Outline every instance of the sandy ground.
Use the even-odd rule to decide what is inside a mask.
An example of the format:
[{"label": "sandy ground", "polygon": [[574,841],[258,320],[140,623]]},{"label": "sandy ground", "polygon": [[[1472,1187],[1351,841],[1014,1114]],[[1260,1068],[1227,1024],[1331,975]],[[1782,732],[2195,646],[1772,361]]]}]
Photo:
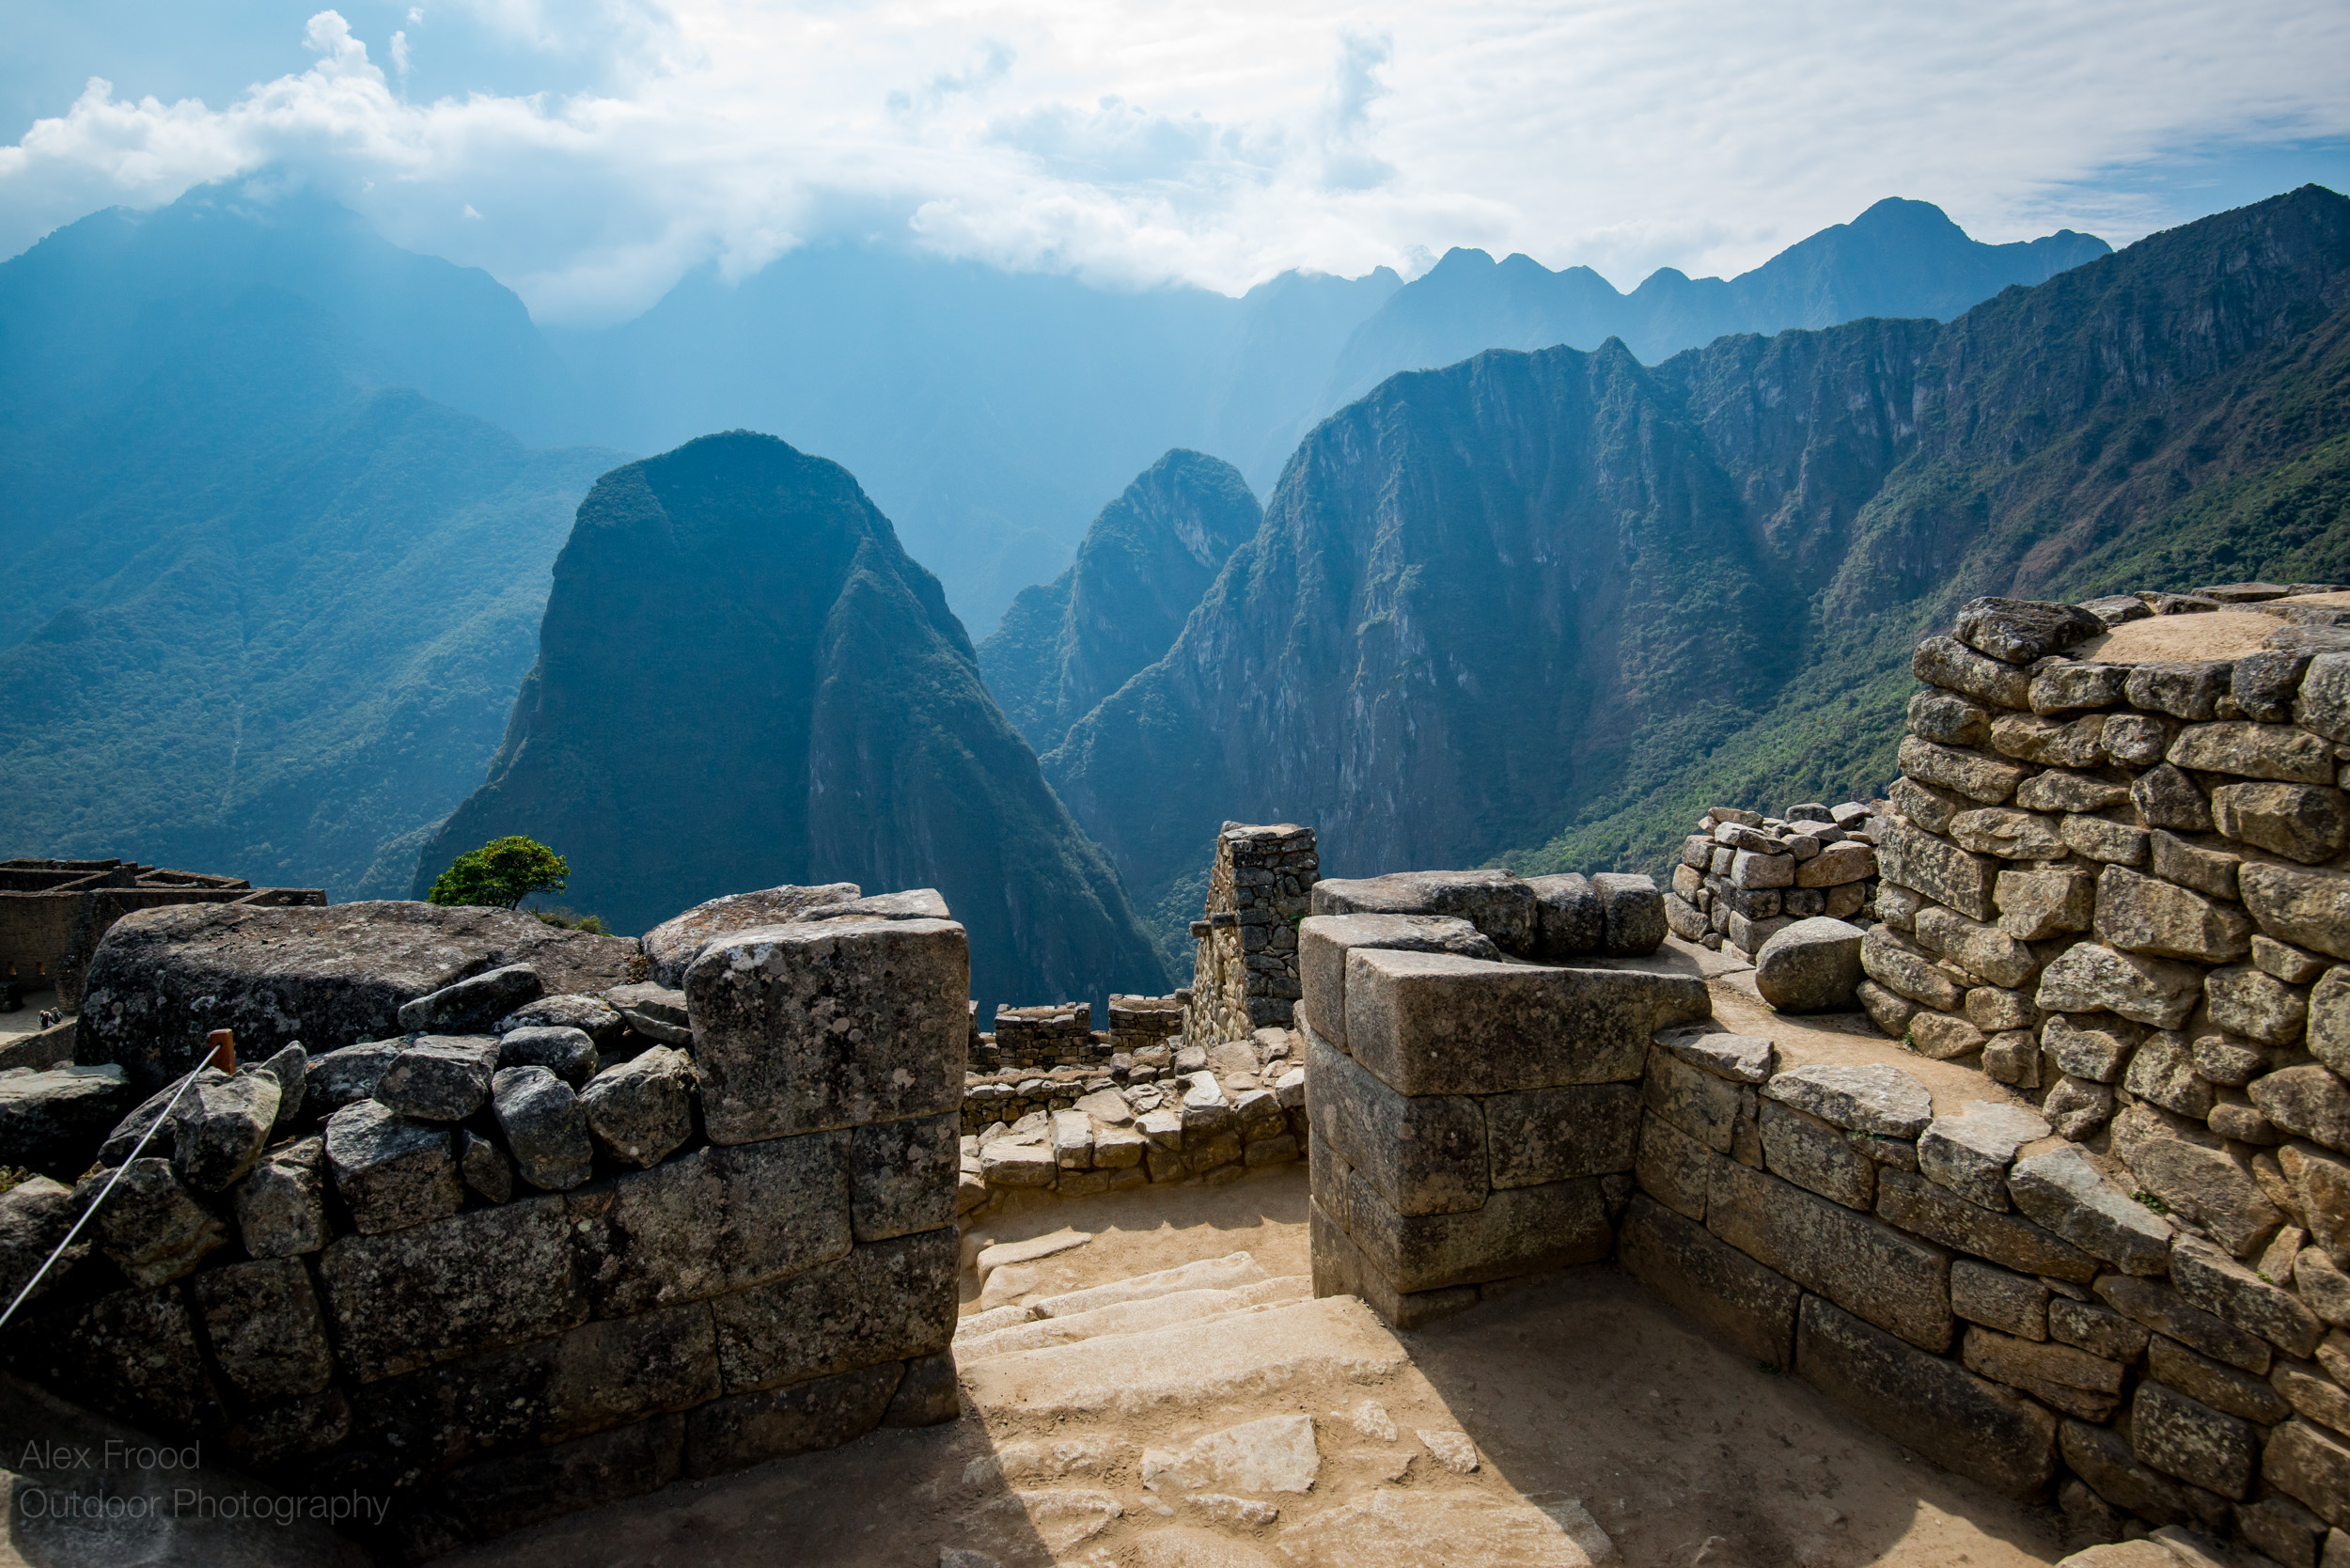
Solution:
[{"label": "sandy ground", "polygon": [[[556,1522],[450,1560],[469,1564],[938,1564],[961,1549],[983,1550],[1002,1562],[1284,1564],[1282,1529],[1366,1488],[1387,1488],[1407,1511],[1473,1498],[1576,1497],[1632,1565],[2004,1565],[2051,1563],[2063,1554],[2052,1511],[2022,1507],[1914,1458],[1835,1408],[1796,1378],[1764,1372],[1723,1350],[1611,1266],[1572,1271],[1418,1333],[1397,1335],[1410,1365],[1356,1388],[1278,1387],[1255,1396],[1120,1418],[977,1410],[948,1428],[876,1434],[848,1447],[650,1496]],[[1217,1188],[1191,1186],[1038,1204],[983,1226],[989,1240],[1018,1240],[1073,1226],[1096,1240],[1047,1261],[1040,1291],[1078,1288],[1246,1248],[1273,1275],[1306,1272],[1306,1171],[1293,1166]],[[1253,1529],[1163,1515],[1138,1480],[1139,1451],[1264,1415],[1312,1413],[1325,1466],[1311,1497],[1280,1498],[1284,1523]],[[1081,1485],[1116,1499],[1122,1513],[1082,1542],[1030,1492],[1025,1504],[998,1479],[1037,1443],[1104,1441]],[[1416,1449],[1411,1433],[1427,1425],[1465,1431],[1484,1460],[1476,1476],[1454,1477]],[[1403,1435],[1392,1445],[1367,1441],[1340,1418],[1365,1394],[1381,1402]],[[1429,1562],[1476,1560],[1438,1551]]]},{"label": "sandy ground", "polygon": [[[2279,617],[2248,609],[2161,616],[2131,622],[2086,641],[2068,651],[2067,656],[2077,661],[2120,664],[2232,659],[2263,651],[2264,639],[2280,629]],[[2295,604],[2331,604],[2342,596],[2324,595],[2296,599]]]}]

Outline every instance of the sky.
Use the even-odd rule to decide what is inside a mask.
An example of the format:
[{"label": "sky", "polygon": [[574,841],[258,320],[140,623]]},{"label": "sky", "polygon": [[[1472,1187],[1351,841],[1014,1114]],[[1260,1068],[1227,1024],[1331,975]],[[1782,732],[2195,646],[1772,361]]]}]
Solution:
[{"label": "sky", "polygon": [[260,172],[333,194],[400,244],[491,271],[547,322],[588,326],[631,318],[699,264],[738,277],[814,239],[867,239],[1132,289],[1182,281],[1234,293],[1287,269],[1417,272],[1455,244],[1595,268],[1626,290],[1658,266],[1729,276],[1889,195],[1936,202],[1978,239],[2007,242],[2074,227],[2115,243],[2312,180],[2350,191],[2350,10],[2338,0],[1977,0],[1965,5],[1475,0],[345,0],[337,10],[271,0],[0,0],[0,256],[107,205],[160,206],[198,183]]}]

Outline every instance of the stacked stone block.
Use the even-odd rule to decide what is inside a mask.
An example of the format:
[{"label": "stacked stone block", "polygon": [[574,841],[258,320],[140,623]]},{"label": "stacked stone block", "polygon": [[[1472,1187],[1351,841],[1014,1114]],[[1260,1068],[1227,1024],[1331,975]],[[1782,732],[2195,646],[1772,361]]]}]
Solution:
[{"label": "stacked stone block", "polygon": [[1832,808],[1816,804],[1794,805],[1782,819],[1730,807],[1713,807],[1700,819],[1698,833],[1685,839],[1665,904],[1668,923],[1676,935],[1717,950],[1727,948],[1751,963],[1771,936],[1800,919],[1824,917],[1864,925],[1872,917],[1878,871],[1875,845],[1885,807],[1849,801]]},{"label": "stacked stone block", "polygon": [[993,1037],[984,1037],[982,1062],[993,1069],[1083,1067],[1104,1060],[1112,1053],[1108,1039],[1092,1031],[1090,1002],[1023,1007],[999,1004],[995,1011]]},{"label": "stacked stone block", "polygon": [[1504,963],[1488,934],[1457,917],[1376,914],[1312,917],[1300,928],[1312,1192],[1309,1217],[1316,1294],[1355,1294],[1397,1326],[1411,1326],[1467,1306],[1500,1282],[1607,1256],[1613,1242],[1610,1215],[1630,1190],[1645,1052],[1656,1028],[1711,1013],[1704,983],[1692,977]]},{"label": "stacked stone block", "polygon": [[1108,998],[1109,1037],[1113,1051],[1130,1053],[1164,1044],[1183,1033],[1184,1011],[1190,1001],[1191,992],[1185,988],[1163,996],[1113,994]]},{"label": "stacked stone block", "polygon": [[1214,1184],[1237,1179],[1248,1169],[1293,1162],[1302,1155],[1305,1135],[1305,1074],[1295,1031],[1269,1027],[1213,1047],[1161,1045],[1114,1057],[1111,1071],[1092,1077],[1071,1074],[1012,1085],[975,1085],[965,1092],[960,1205],[964,1212],[995,1205],[1016,1191],[1046,1191],[1071,1198],[1197,1179]]},{"label": "stacked stone block", "polygon": [[[307,1056],[295,1044],[232,1075],[206,1072],[123,1180],[9,1343],[18,1365],[72,1396],[145,1426],[215,1441],[235,1462],[296,1491],[362,1491],[389,1500],[388,1551],[422,1557],[567,1511],[851,1439],[876,1425],[952,1419],[957,1105],[963,1089],[968,966],[964,928],[947,919],[845,918],[718,933],[685,970],[682,992],[634,984],[596,996],[544,996],[528,968],[495,969],[406,1005],[402,1023],[442,1029]],[[47,1251],[155,1118],[161,1097],[131,1114],[78,1189],[41,1180],[0,1195],[7,1275]]]},{"label": "stacked stone block", "polygon": [[1218,835],[1203,917],[1189,928],[1196,943],[1195,974],[1181,1032],[1191,1044],[1203,1046],[1247,1038],[1257,1027],[1291,1026],[1299,991],[1296,963],[1296,923],[1306,916],[1320,865],[1313,830],[1294,824],[1253,825],[1227,822]]},{"label": "stacked stone block", "polygon": [[1466,920],[1504,954],[1551,963],[1577,957],[1638,957],[1654,951],[1668,934],[1665,902],[1651,878],[1639,874],[1602,873],[1590,877],[1569,873],[1521,879],[1506,869],[1465,871],[1430,870],[1388,873],[1371,878],[1324,881],[1314,888],[1311,912],[1316,916],[1375,915],[1439,917]]}]

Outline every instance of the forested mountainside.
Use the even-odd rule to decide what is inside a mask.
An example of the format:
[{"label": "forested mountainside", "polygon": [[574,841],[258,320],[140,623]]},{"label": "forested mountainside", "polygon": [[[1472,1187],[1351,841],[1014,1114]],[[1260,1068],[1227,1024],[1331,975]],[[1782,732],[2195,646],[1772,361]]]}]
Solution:
[{"label": "forested mountainside", "polygon": [[1166,454],[1097,515],[1071,568],[1051,583],[1023,589],[998,628],[976,649],[982,673],[1008,717],[1039,752],[1050,750],[1077,718],[1166,652],[1227,557],[1258,529],[1262,512],[1239,471],[1218,459],[1179,448]]},{"label": "forested mountainside", "polygon": [[539,651],[489,776],[424,850],[414,884],[418,897],[457,854],[502,834],[524,833],[562,848],[572,868],[568,900],[637,932],[712,896],[774,884],[852,881],[876,891],[934,885],[971,934],[973,994],[982,1006],[1094,996],[1105,989],[1162,991],[1166,978],[1108,862],[1044,785],[1034,757],[983,686],[972,648],[933,577],[905,555],[891,525],[844,468],[766,436],[733,431],[613,471],[597,481],[556,565]]},{"label": "forested mountainside", "polygon": [[[593,450],[532,451],[501,429],[408,391],[373,384],[382,361],[340,319],[306,298],[268,285],[204,285],[142,305],[79,361],[55,288],[22,274],[23,258],[0,269],[0,535],[16,568],[0,619],[0,855],[123,856],[363,897],[405,891],[419,837],[478,783],[530,652],[550,565],[589,481],[623,455]],[[49,378],[43,356],[73,365],[67,387]],[[84,301],[102,319],[118,303],[101,290]]]},{"label": "forested mountainside", "polygon": [[1165,925],[1175,887],[1224,818],[1316,823],[1327,875],[1503,860],[1519,870],[1655,867],[1706,802],[1842,798],[1889,780],[1914,638],[1974,594],[2070,595],[2251,576],[2350,581],[2350,200],[2316,186],[2170,231],[1943,322],[1888,320],[1728,339],[1646,368],[1623,346],[1486,353],[1442,371],[1399,375],[1316,428],[1284,470],[1257,537],[1235,552],[1166,657],[1080,720],[1044,762],[1047,776]]}]

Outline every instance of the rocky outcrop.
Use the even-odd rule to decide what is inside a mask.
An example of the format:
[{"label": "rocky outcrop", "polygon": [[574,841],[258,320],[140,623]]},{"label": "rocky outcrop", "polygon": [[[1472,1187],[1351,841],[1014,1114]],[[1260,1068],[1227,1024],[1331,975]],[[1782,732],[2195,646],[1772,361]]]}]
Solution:
[{"label": "rocky outcrop", "polygon": [[1167,452],[1094,519],[1071,568],[1052,583],[1023,589],[995,631],[976,649],[981,670],[1006,714],[1040,753],[1051,749],[1077,718],[1164,653],[1231,551],[1254,533],[1262,519],[1260,506],[1237,468],[1203,453],[1180,449]]},{"label": "rocky outcrop", "polygon": [[134,912],[112,927],[91,959],[76,1041],[77,1061],[121,1064],[137,1089],[151,1090],[196,1060],[211,1029],[232,1028],[243,1058],[258,1062],[298,1040],[313,1055],[400,1033],[400,1008],[465,979],[509,965],[528,965],[548,993],[593,993],[628,981],[639,959],[634,940],[560,930],[511,910],[372,901],[329,907],[183,906]]},{"label": "rocky outcrop", "polygon": [[968,641],[932,575],[907,557],[891,526],[843,468],[764,436],[736,431],[608,473],[590,494],[557,565],[536,666],[518,697],[506,745],[482,786],[450,819],[419,861],[419,889],[458,854],[502,834],[524,832],[559,849],[572,866],[567,898],[623,930],[646,931],[694,902],[752,886],[843,881],[871,886],[938,888],[970,933],[975,990],[985,1012],[998,999],[1164,988],[1164,977],[1109,864],[1046,788],[1031,753],[986,692]]}]

